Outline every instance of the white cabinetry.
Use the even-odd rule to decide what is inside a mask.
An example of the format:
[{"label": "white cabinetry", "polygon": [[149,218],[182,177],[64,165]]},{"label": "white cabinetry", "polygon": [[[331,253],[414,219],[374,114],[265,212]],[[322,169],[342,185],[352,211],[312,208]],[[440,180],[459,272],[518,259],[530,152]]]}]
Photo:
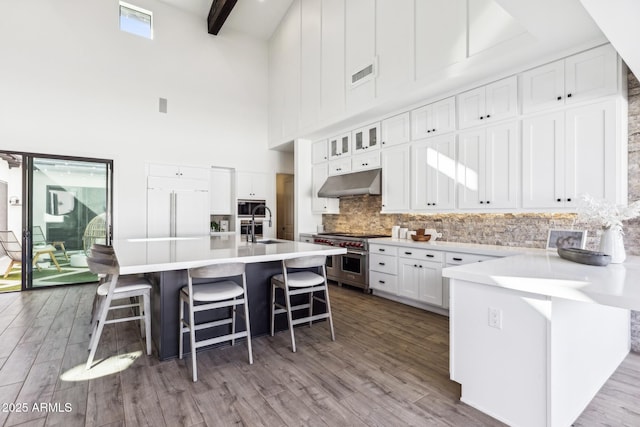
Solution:
[{"label": "white cabinetry", "polygon": [[[498,257],[486,255],[481,255],[465,253],[451,252],[447,252],[445,255],[445,268],[450,267],[486,261],[498,258]],[[450,279],[443,277],[443,308],[449,308],[450,296]]]},{"label": "white cabinetry", "polygon": [[328,164],[329,168],[329,175],[338,175],[347,173],[351,172],[352,162],[351,157],[347,158],[330,161]]},{"label": "white cabinetry", "polygon": [[375,123],[356,130],[352,131],[353,155],[363,151],[371,149],[376,149],[380,148],[380,123]]},{"label": "white cabinetry", "polygon": [[412,134],[412,139],[421,139],[427,137],[440,135],[455,130],[455,97],[451,97],[422,107],[411,112]]},{"label": "white cabinetry", "polygon": [[397,272],[398,263],[397,262],[397,248],[393,246],[371,244],[369,248],[370,255],[369,266],[369,288],[375,291],[382,291],[391,295],[396,295],[398,291]]},{"label": "white cabinetry", "polygon": [[457,163],[458,167],[457,179],[458,185],[458,207],[464,209],[480,209],[517,208],[517,198],[519,186],[518,175],[518,129],[517,122],[510,122],[502,124],[459,134]]},{"label": "white cabinetry", "polygon": [[517,76],[512,76],[479,88],[468,91],[458,95],[459,121],[459,128],[462,129],[517,116]]},{"label": "white cabinetry", "polygon": [[318,197],[318,192],[328,177],[328,164],[325,163],[312,166],[312,205],[311,209],[313,213],[339,213],[339,199],[329,198],[322,198]]},{"label": "white cabinetry", "polygon": [[403,145],[382,150],[381,155],[382,177],[382,201],[381,212],[396,212],[407,211],[410,206],[410,149],[408,144]]},{"label": "white cabinetry", "polygon": [[351,153],[351,149],[350,145],[351,137],[350,132],[345,134],[339,135],[329,139],[328,147],[329,149],[329,160],[344,156],[349,156]]},{"label": "white cabinetry", "polygon": [[378,149],[376,151],[353,156],[351,160],[351,171],[354,172],[371,169],[380,168],[380,153]]},{"label": "white cabinetry", "polygon": [[602,96],[613,94],[618,90],[618,65],[617,54],[611,45],[606,45],[524,72],[522,76],[523,113],[529,113],[567,104],[583,101]]},{"label": "white cabinetry", "polygon": [[327,140],[323,140],[312,143],[312,163],[317,164],[328,160],[328,149]]},{"label": "white cabinetry", "polygon": [[232,170],[224,168],[211,168],[210,175],[210,213],[213,215],[233,215],[234,211],[233,206],[233,189]]},{"label": "white cabinetry", "polygon": [[411,208],[417,210],[445,210],[455,208],[456,161],[455,156],[455,136],[451,134],[436,138],[411,143]]},{"label": "white cabinetry", "polygon": [[189,179],[204,180],[209,181],[209,169],[207,168],[174,165],[156,164],[148,164],[148,176]]},{"label": "white cabinetry", "polygon": [[443,252],[420,249],[406,248],[401,248],[398,252],[398,295],[407,298],[438,306],[442,306],[442,274]]},{"label": "white cabinetry", "polygon": [[410,113],[406,112],[384,120],[381,123],[381,145],[387,147],[404,143],[410,141]]},{"label": "white cabinetry", "polygon": [[576,207],[576,196],[587,193],[597,198],[603,198],[618,204],[626,204],[626,197],[624,157],[624,144],[617,143],[616,126],[616,102],[611,100],[523,120],[523,208],[553,208]]},{"label": "white cabinetry", "polygon": [[244,172],[238,172],[236,175],[237,197],[239,199],[250,199],[265,200],[269,198],[269,189],[270,177],[266,174],[262,173]]}]

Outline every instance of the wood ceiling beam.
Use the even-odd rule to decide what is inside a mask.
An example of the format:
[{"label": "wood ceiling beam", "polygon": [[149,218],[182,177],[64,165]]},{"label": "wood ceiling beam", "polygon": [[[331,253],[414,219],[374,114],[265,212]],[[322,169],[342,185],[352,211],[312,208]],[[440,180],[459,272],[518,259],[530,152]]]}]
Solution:
[{"label": "wood ceiling beam", "polygon": [[210,34],[217,35],[237,2],[237,0],[213,0],[209,14],[207,19],[208,25],[208,33]]}]

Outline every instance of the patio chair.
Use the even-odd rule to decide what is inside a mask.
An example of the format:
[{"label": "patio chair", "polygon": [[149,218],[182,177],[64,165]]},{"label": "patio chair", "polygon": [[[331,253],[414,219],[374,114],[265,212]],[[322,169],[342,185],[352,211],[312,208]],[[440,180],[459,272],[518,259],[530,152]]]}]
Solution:
[{"label": "patio chair", "polygon": [[68,255],[64,243],[66,242],[60,240],[48,242],[41,227],[39,226],[34,226],[32,234],[32,240],[34,247],[50,245],[57,249],[58,245],[63,253],[66,259],[69,260],[69,256]]},{"label": "patio chair", "polygon": [[[0,231],[0,244],[11,261],[3,277],[6,278],[9,274],[14,266],[22,263],[22,249],[20,241],[16,237],[13,231]],[[38,258],[42,255],[48,254],[60,273],[61,269],[54,255],[55,249],[53,246],[44,246],[46,247],[35,249],[33,251],[33,264],[40,272],[40,268],[37,263]]]}]

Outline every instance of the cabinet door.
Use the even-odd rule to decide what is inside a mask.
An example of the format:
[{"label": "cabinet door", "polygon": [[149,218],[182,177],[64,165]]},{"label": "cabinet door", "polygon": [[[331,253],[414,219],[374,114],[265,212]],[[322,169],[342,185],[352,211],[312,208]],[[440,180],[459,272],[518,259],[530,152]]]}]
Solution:
[{"label": "cabinet door", "polygon": [[318,192],[328,177],[328,164],[324,164],[314,165],[312,168],[312,205],[311,209],[313,213],[339,213],[339,199],[318,198]]},{"label": "cabinet door", "polygon": [[459,109],[459,128],[462,129],[482,124],[484,123],[484,119],[486,104],[486,91],[484,87],[480,87],[463,93],[458,95],[457,98]]},{"label": "cabinet door", "polygon": [[370,289],[383,291],[387,293],[395,295],[398,293],[397,276],[392,274],[384,273],[376,271],[370,271],[369,274]]},{"label": "cabinet door", "polygon": [[159,188],[147,188],[147,238],[166,237],[171,236],[172,228],[171,218],[173,198],[173,191],[169,189]]},{"label": "cabinet door", "polygon": [[342,116],[346,108],[345,99],[346,82],[345,77],[345,0],[322,0],[321,9],[322,16],[321,23],[321,100],[320,112],[321,118],[325,120]]},{"label": "cabinet door", "polygon": [[253,181],[251,173],[243,172],[237,172],[236,179],[237,199],[254,199],[253,186]]},{"label": "cabinet door", "polygon": [[383,150],[381,154],[382,178],[382,212],[407,211],[410,206],[410,201],[409,197],[410,191],[410,150],[408,145]]},{"label": "cabinet door", "polygon": [[418,300],[430,304],[438,306],[443,306],[442,264],[433,262],[428,262],[420,261],[418,265],[419,275],[419,285]]},{"label": "cabinet door", "polygon": [[376,22],[375,29],[376,33],[375,38],[376,55],[378,62],[378,71],[376,77],[376,96],[384,98],[406,88],[413,81],[414,71],[414,45],[415,41],[414,32],[414,0],[376,0],[375,5],[376,11],[375,16]]},{"label": "cabinet door", "polygon": [[455,207],[455,189],[456,171],[455,138],[454,134],[414,143],[411,148],[412,152],[411,157],[411,209],[434,210],[451,209]]},{"label": "cabinet door", "polygon": [[317,141],[312,144],[312,163],[317,164],[328,160],[328,143],[326,139],[321,141]]},{"label": "cabinet door", "polygon": [[337,158],[341,156],[350,155],[350,148],[351,134],[344,134],[329,139],[329,159],[333,159]]},{"label": "cabinet door", "polygon": [[353,145],[352,153],[357,153],[366,150],[379,148],[380,144],[380,127],[379,122],[353,131],[351,136]]},{"label": "cabinet door", "polygon": [[169,177],[180,177],[180,171],[179,166],[173,165],[153,164],[149,164],[148,169],[148,176]]},{"label": "cabinet door", "polygon": [[566,102],[570,103],[582,101],[593,98],[614,94],[617,89],[617,54],[611,45],[605,45],[570,57],[565,60],[566,95]]},{"label": "cabinet door", "polygon": [[565,91],[564,86],[564,61],[560,60],[522,73],[522,79],[523,113],[529,113],[542,110],[563,104]]},{"label": "cabinet door", "polygon": [[486,133],[483,173],[484,181],[481,185],[484,189],[484,200],[479,201],[487,208],[516,208],[518,204],[519,182],[518,178],[519,150],[519,139],[517,122],[510,122],[504,124],[488,127]]},{"label": "cabinet door", "polygon": [[379,150],[372,152],[364,153],[356,156],[354,155],[351,159],[351,171],[353,172],[371,169],[378,168],[380,167],[380,154]]},{"label": "cabinet door", "polygon": [[432,106],[433,105],[429,104],[411,111],[411,139],[414,140],[422,139],[431,136],[432,128],[431,124]]},{"label": "cabinet door", "polygon": [[386,147],[401,144],[410,141],[410,114],[408,112],[383,120],[381,124],[381,145]]},{"label": "cabinet door", "polygon": [[420,80],[429,77],[434,73],[465,59],[467,52],[467,38],[463,36],[467,30],[467,0],[421,0],[415,2],[415,59],[416,79]]},{"label": "cabinet door", "polygon": [[451,97],[432,104],[432,108],[430,120],[431,134],[433,136],[453,131],[455,130],[455,97]]},{"label": "cabinet door", "polygon": [[458,169],[457,173],[458,181],[458,208],[464,208],[476,209],[481,207],[480,202],[484,204],[485,196],[485,192],[483,187],[485,163],[484,161],[485,149],[486,133],[484,129],[480,129],[459,134],[457,163]]},{"label": "cabinet door", "polygon": [[481,115],[481,120],[490,121],[500,120],[517,116],[518,111],[517,98],[517,76],[513,76],[490,84],[485,87],[486,93],[486,106],[484,120]]},{"label": "cabinet door", "polygon": [[233,215],[232,202],[232,172],[230,169],[212,168],[210,172],[210,213],[213,215]]},{"label": "cabinet door", "polygon": [[406,258],[398,258],[398,295],[415,300],[419,299],[420,274],[421,272],[418,266],[419,261]]},{"label": "cabinet door", "polygon": [[351,158],[347,158],[343,159],[334,160],[329,162],[329,175],[338,175],[346,173],[351,172]]},{"label": "cabinet door", "polygon": [[616,146],[615,101],[611,100],[600,103],[569,109],[566,113],[566,140],[565,184],[564,201],[566,206],[576,206],[576,196],[587,193],[596,198],[605,199],[620,204],[616,174]]},{"label": "cabinet door", "polygon": [[559,112],[523,120],[523,139],[522,172],[523,186],[522,195],[523,199],[522,204],[524,208],[553,208],[564,207],[564,158],[565,144],[564,113]]}]

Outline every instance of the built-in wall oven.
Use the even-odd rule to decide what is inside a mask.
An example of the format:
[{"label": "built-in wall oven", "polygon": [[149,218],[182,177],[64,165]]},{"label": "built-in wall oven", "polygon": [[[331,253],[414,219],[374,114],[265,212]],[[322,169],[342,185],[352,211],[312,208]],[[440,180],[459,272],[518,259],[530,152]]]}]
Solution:
[{"label": "built-in wall oven", "polygon": [[327,257],[327,275],[330,280],[336,281],[340,285],[344,284],[361,288],[368,293],[369,287],[369,282],[368,273],[369,267],[368,244],[367,239],[378,237],[389,237],[381,235],[363,235],[347,233],[322,233],[314,236],[314,243],[323,245],[343,247],[347,249],[347,253],[342,255],[333,255]]},{"label": "built-in wall oven", "polygon": [[[252,219],[244,219],[240,221],[240,233],[242,237],[246,237],[251,235],[251,225]],[[255,234],[256,238],[263,238],[263,220],[256,220],[255,225]]]},{"label": "built-in wall oven", "polygon": [[[237,203],[237,216],[240,218],[251,218],[254,210],[258,206],[267,204],[265,200],[253,200],[239,199]],[[255,212],[255,218],[265,218],[265,208],[258,208]]]}]

